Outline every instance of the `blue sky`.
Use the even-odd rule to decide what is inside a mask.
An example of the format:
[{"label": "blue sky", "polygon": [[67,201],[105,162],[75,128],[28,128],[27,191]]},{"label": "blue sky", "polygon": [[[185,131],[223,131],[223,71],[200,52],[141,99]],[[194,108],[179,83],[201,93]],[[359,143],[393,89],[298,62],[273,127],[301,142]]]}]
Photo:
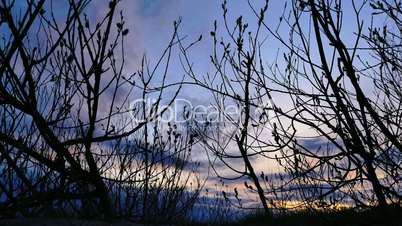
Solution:
[{"label": "blue sky", "polygon": [[[147,54],[151,61],[159,56],[167,44],[173,30],[173,21],[180,19],[182,20],[179,32],[182,37],[186,36],[186,40],[190,43],[201,35],[204,39],[189,52],[197,74],[201,76],[214,70],[210,63],[209,56],[212,52],[212,39],[209,34],[213,27],[214,20],[218,20],[218,30],[222,28],[222,16],[221,1],[216,0],[137,0],[131,1],[123,0],[120,5],[126,20],[126,24],[130,31],[127,40],[128,69],[136,70],[143,54]],[[254,30],[257,20],[249,6],[247,0],[228,0],[229,18],[233,25],[237,17],[242,16],[249,25],[250,30]],[[269,64],[273,62],[278,52],[280,57],[287,50],[264,30],[262,37],[268,36],[268,41],[263,48],[263,58]],[[343,1],[345,22],[343,35],[349,44],[353,44],[355,27],[351,1]],[[179,97],[191,100],[194,104],[198,103],[207,104],[211,101],[209,94],[200,88],[184,87]],[[278,0],[271,0],[267,12],[266,25],[276,27],[286,1]],[[277,165],[267,159],[254,163],[258,172],[263,170],[267,173],[277,172]],[[172,69],[169,77],[173,80],[181,77],[183,73],[177,57],[172,62]],[[89,10],[95,18],[97,14],[102,15],[105,5],[103,1],[95,1],[94,11]],[[370,24],[370,15],[367,10],[363,10],[362,17],[366,26]],[[206,160],[204,151],[200,151],[196,157],[200,160]],[[288,30],[286,27],[279,32],[287,39]],[[264,1],[251,1],[258,9]],[[313,146],[317,143],[322,144],[319,140],[308,142],[309,146]],[[304,23],[307,29],[309,18],[305,17]],[[280,100],[281,104],[286,106],[286,100]],[[236,186],[236,182],[231,185]],[[225,34],[221,31],[220,35]],[[239,184],[243,183],[242,179]]]},{"label": "blue sky", "polygon": [[[122,0],[119,6],[125,17],[126,25],[130,31],[126,40],[127,71],[137,72],[143,53],[147,55],[152,64],[166,47],[173,31],[173,21],[180,19],[182,20],[179,33],[182,37],[186,37],[185,41],[189,43],[197,39],[202,34],[203,40],[195,46],[189,53],[197,74],[201,76],[208,72],[214,72],[208,56],[212,53],[212,39],[209,34],[213,27],[214,20],[218,20],[218,30],[222,28],[222,12],[220,0]],[[247,0],[228,0],[229,18],[233,25],[237,17],[242,16],[249,24],[250,30],[254,30],[257,20],[249,6]],[[211,104],[210,94],[201,88],[185,87],[179,97],[189,99],[194,103]],[[275,27],[282,13],[285,1],[279,0],[271,0],[265,21],[268,26]],[[269,37],[269,41],[263,48],[263,57],[268,64],[273,61],[278,51],[285,51],[282,45],[275,38]],[[96,0],[91,3],[86,11],[91,21],[95,21],[105,13],[108,0]],[[353,21],[350,1],[346,0],[343,4],[350,4],[345,7],[345,39],[353,43],[355,24],[348,21]],[[173,58],[169,78],[173,81],[179,80],[184,73],[178,60],[179,52],[175,51]],[[275,166],[270,162],[263,160],[256,163],[256,172],[263,170],[267,173],[275,171]],[[65,9],[60,1],[54,1],[54,11],[60,18],[64,17]],[[200,150],[195,157],[202,161],[206,161],[205,152]],[[365,10],[362,16],[367,26],[370,22],[370,16]],[[263,1],[250,1],[259,9]],[[312,147],[321,141],[314,141],[309,143]],[[284,29],[282,34],[286,37],[288,30]],[[24,0],[18,0],[17,3],[23,4]],[[262,37],[269,34],[265,31]],[[282,101],[282,105],[286,105],[286,101]],[[308,18],[304,24],[308,25]],[[382,21],[375,22],[381,25]],[[219,36],[225,33],[221,32]],[[238,182],[242,184],[243,180]]]}]

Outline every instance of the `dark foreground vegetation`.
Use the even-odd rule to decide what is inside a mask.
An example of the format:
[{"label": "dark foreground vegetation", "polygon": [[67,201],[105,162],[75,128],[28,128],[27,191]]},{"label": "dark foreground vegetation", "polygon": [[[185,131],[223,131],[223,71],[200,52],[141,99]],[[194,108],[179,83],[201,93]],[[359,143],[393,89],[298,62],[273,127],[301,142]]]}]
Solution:
[{"label": "dark foreground vegetation", "polygon": [[[231,2],[222,1],[220,19],[212,22],[210,34],[186,36],[180,32],[181,20],[172,22],[172,34],[158,58],[144,56],[128,65],[126,46],[133,32],[128,29],[123,0],[100,1],[80,0],[0,0],[0,218],[10,219],[40,217],[76,218],[161,224],[223,224],[260,225],[400,225],[402,190],[402,0],[294,0],[282,1],[280,17],[271,18],[279,8],[271,9],[270,1],[248,1],[251,18],[231,14]],[[180,95],[184,86],[209,95],[208,107],[212,106],[215,112],[200,114],[195,109],[182,107],[178,114],[181,120],[164,118]],[[207,35],[211,43],[209,58],[210,71],[196,71],[197,59],[193,59],[192,51]],[[241,220],[240,212],[230,212],[249,208],[261,209],[263,214]],[[330,211],[343,205],[353,208],[338,212]],[[203,159],[202,163],[193,161],[194,153]],[[305,212],[294,212],[293,209],[309,209]],[[207,187],[209,181],[215,181],[217,185]]]},{"label": "dark foreground vegetation", "polygon": [[[235,221],[228,221],[223,219],[213,222],[204,223],[187,221],[176,222],[150,223],[144,225],[162,225],[185,226],[263,226],[267,225],[280,226],[365,226],[402,226],[402,208],[398,206],[388,206],[384,208],[354,209],[349,209],[326,211],[309,210],[301,211],[292,211],[279,214],[274,217],[268,216],[263,212],[254,213],[247,215],[240,219]],[[103,226],[132,226],[140,224],[120,219],[104,221],[97,219],[72,218],[48,217],[46,218],[32,218],[16,219],[0,220],[0,225],[15,226]]]},{"label": "dark foreground vegetation", "polygon": [[402,225],[402,208],[398,206],[389,206],[384,208],[354,209],[348,209],[333,211],[320,211],[318,210],[289,212],[274,218],[264,216],[264,214],[256,214],[248,216],[244,219],[231,225],[243,225],[258,226],[263,225],[286,226],[364,226],[384,226],[382,225],[398,226]]}]

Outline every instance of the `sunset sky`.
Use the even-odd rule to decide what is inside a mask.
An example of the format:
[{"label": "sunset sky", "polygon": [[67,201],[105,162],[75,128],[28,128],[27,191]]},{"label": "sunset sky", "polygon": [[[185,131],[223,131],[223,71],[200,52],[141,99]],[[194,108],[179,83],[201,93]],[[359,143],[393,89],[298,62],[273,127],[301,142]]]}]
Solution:
[{"label": "sunset sky", "polygon": [[[213,29],[214,20],[217,20],[218,28],[218,37],[228,38],[223,28],[221,1],[210,0],[123,0],[118,6],[124,16],[125,25],[129,30],[125,43],[126,65],[125,72],[134,73],[140,68],[142,58],[145,54],[152,66],[169,43],[173,30],[173,21],[182,20],[178,32],[180,37],[184,37],[183,42],[189,44],[196,40],[202,35],[203,39],[188,52],[196,74],[201,77],[209,73],[215,73],[209,57],[213,50],[212,39],[209,32]],[[258,20],[246,0],[228,1],[228,10],[229,26],[234,25],[237,18],[242,15],[244,21],[249,24],[250,31],[254,31]],[[286,50],[282,44],[265,30],[260,34],[261,39],[268,38],[262,49],[262,56],[266,64],[270,65],[278,58],[279,65],[282,61],[281,56]],[[214,104],[210,93],[200,87],[184,86],[177,99],[184,99],[190,102],[193,106]],[[284,10],[286,0],[270,0],[265,22],[268,27],[274,28],[278,25],[279,19],[282,15],[287,15],[289,6]],[[214,184],[219,183],[213,173],[207,170],[208,164],[207,153],[199,147],[194,150],[193,159],[202,163],[198,173],[205,179],[210,172],[210,179],[206,185],[210,190],[214,190]],[[345,29],[342,34],[348,44],[352,45],[354,41],[354,33],[356,26],[350,1],[343,2],[350,5],[344,6]],[[173,53],[168,78],[171,83],[180,81],[185,73],[180,63],[181,53],[176,49]],[[86,11],[90,21],[94,22],[105,15],[108,5],[106,0],[92,1]],[[262,171],[267,174],[280,171],[276,162],[263,158],[253,162],[255,169],[258,174]],[[62,18],[66,12],[63,3],[54,1],[53,9],[56,16]],[[285,109],[289,100],[274,96],[274,101]],[[365,19],[365,26],[370,26],[371,18],[367,11],[363,9],[361,18]],[[320,140],[313,140],[305,144],[313,149],[321,145]],[[243,188],[244,179],[230,182],[229,185]],[[258,12],[264,1],[249,1]],[[277,31],[286,39],[289,31],[285,28]],[[217,167],[225,175],[230,176],[231,172],[223,168]],[[303,23],[308,27],[310,21],[306,19]],[[298,128],[306,134],[310,132],[302,128]],[[23,1],[16,1],[23,7]],[[373,21],[380,25],[383,21]],[[236,152],[236,147],[228,146]],[[266,135],[270,140],[269,130]],[[186,77],[185,81],[191,81]],[[369,84],[366,89],[370,90]]]},{"label": "sunset sky", "polygon": [[[197,39],[202,34],[203,40],[195,45],[189,53],[196,72],[200,76],[215,72],[209,58],[212,52],[212,39],[209,33],[213,28],[214,19],[218,21],[218,36],[226,37],[223,28],[221,1],[209,0],[201,1],[179,0],[141,0],[129,1],[125,0],[119,5],[125,17],[126,24],[130,32],[126,39],[127,71],[137,71],[144,53],[151,62],[159,57],[172,35],[174,21],[181,19],[181,25],[179,29],[179,35],[185,37],[184,42],[189,44]],[[248,23],[251,31],[255,30],[257,19],[246,0],[228,1],[228,15],[232,26],[240,15]],[[184,86],[178,98],[186,99],[194,105],[200,104],[205,105],[213,104],[209,93],[201,88],[188,87]],[[267,31],[263,31],[261,37],[266,37],[267,41],[263,48],[263,57],[267,64],[273,63],[278,54],[280,57],[285,50],[283,45],[270,35]],[[265,22],[267,26],[276,27],[280,17],[284,11],[285,1],[277,0],[270,0]],[[346,41],[353,45],[354,40],[355,20],[350,2],[344,0],[345,7],[344,15],[346,24],[343,35],[347,37]],[[169,78],[172,82],[180,80],[184,72],[179,61],[180,52],[174,52]],[[253,162],[257,173],[263,171],[268,174],[280,170],[275,162],[262,158],[262,160]],[[88,12],[94,21],[98,15],[104,15],[104,1],[91,2]],[[206,176],[207,159],[205,150],[196,149],[193,156],[195,160],[202,162],[205,168],[200,167],[199,172],[202,176]],[[213,191],[215,183],[219,183],[219,179],[214,178],[212,173],[207,186]],[[361,17],[366,19],[365,23],[367,27],[370,22],[370,15],[363,9]],[[307,144],[313,149],[323,144],[318,140],[313,140]],[[244,187],[244,180],[228,182],[231,186]],[[262,5],[263,1],[249,1],[258,10]],[[287,99],[282,99],[276,103],[286,108]],[[288,31],[286,27],[280,32],[286,39]],[[308,26],[310,21],[306,20],[304,25]],[[226,168],[221,168],[221,172],[226,172]],[[288,13],[289,5],[284,14]],[[229,170],[226,175],[232,175]],[[267,133],[267,139],[271,136]]]}]

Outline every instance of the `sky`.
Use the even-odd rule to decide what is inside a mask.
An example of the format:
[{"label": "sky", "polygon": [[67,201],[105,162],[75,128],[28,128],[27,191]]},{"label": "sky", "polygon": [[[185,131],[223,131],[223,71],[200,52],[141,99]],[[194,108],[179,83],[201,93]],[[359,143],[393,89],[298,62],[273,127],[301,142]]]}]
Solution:
[{"label": "sky", "polygon": [[[223,28],[222,11],[221,5],[224,1],[214,0],[204,0],[200,1],[192,0],[124,0],[118,5],[123,13],[129,33],[126,44],[127,70],[136,70],[139,66],[144,53],[151,61],[158,58],[170,40],[173,30],[173,21],[181,20],[179,35],[185,38],[185,42],[190,43],[198,39],[201,34],[203,39],[192,48],[189,53],[196,72],[199,76],[203,76],[207,73],[213,73],[214,69],[209,58],[213,50],[211,33],[215,19],[218,24],[218,30]],[[242,16],[249,23],[251,31],[255,26],[257,19],[246,0],[228,1],[228,15],[230,22],[234,24],[238,16]],[[209,178],[206,184],[209,191],[215,191],[220,193],[221,183],[208,168],[207,153],[199,146],[193,153],[193,160],[202,162],[198,172],[203,178]],[[190,101],[194,106],[198,104],[208,105],[213,103],[210,93],[205,90],[191,86],[184,86],[178,98]],[[267,24],[275,24],[283,12],[284,1],[273,0],[270,4],[268,15]],[[180,54],[175,52],[176,56],[172,56],[170,78],[173,82],[181,78],[184,72],[178,59]],[[274,162],[267,159],[255,162],[256,172],[264,171],[268,174],[279,170]],[[103,15],[105,6],[104,1],[96,1],[88,12],[94,19]],[[275,43],[274,46],[267,46],[266,59],[272,59],[276,54],[278,48],[280,48],[279,43]],[[244,180],[225,182],[230,187],[225,189],[233,192],[233,187],[243,188]],[[233,176],[232,172],[223,167],[216,167],[220,174],[227,176]],[[243,199],[257,200],[254,195],[246,195]],[[263,1],[253,1],[256,8],[261,7]]]},{"label": "sky", "polygon": [[[193,47],[189,54],[197,75],[203,76],[207,73],[213,73],[214,69],[209,58],[213,50],[212,39],[209,34],[213,27],[214,20],[218,21],[218,30],[223,28],[221,1],[215,0],[123,0],[119,6],[123,13],[129,33],[126,44],[127,66],[128,71],[137,69],[144,53],[151,61],[158,58],[168,43],[173,31],[173,22],[180,19],[179,36],[185,37],[184,42],[190,43],[198,39],[201,34],[203,39]],[[246,0],[230,0],[228,4],[228,11],[229,21],[233,26],[240,15],[249,25],[250,30],[255,30],[257,19]],[[191,86],[184,86],[178,98],[189,100],[194,105],[200,104],[207,105],[212,104],[211,94],[200,88],[195,88]],[[269,42],[263,46],[263,57],[267,64],[271,64],[279,53],[284,52],[284,46],[264,30],[262,37],[268,37]],[[265,22],[267,26],[275,27],[282,15],[286,1],[278,0],[270,0]],[[172,81],[178,81],[184,74],[179,61],[180,53],[175,51],[172,59],[169,77]],[[256,173],[263,171],[268,174],[280,171],[277,164],[273,161],[263,159],[254,161]],[[93,2],[88,12],[94,21],[105,12],[105,1],[101,0]],[[354,40],[354,33],[356,24],[347,22],[343,34],[351,46]],[[195,160],[203,162],[202,167],[207,167],[206,151],[198,149],[194,156]],[[344,18],[353,22],[351,1],[342,1],[345,5]],[[219,180],[211,176],[206,186],[211,190],[216,189]],[[227,182],[230,191],[233,187],[243,187],[244,179],[240,180]],[[366,25],[370,23],[370,15],[363,10],[362,14]],[[233,175],[228,169],[217,167],[218,171],[224,175]],[[250,1],[258,10],[264,1]],[[287,99],[277,100],[284,108],[288,104]],[[289,31],[285,29],[279,31],[286,40]],[[198,172],[205,178],[207,170],[201,167]],[[301,23],[308,27],[309,17]],[[310,141],[311,146],[321,141]],[[233,151],[237,152],[236,148],[232,144]],[[257,199],[252,196],[245,199]],[[310,131],[305,130],[306,135]]]},{"label": "sky", "polygon": [[[125,26],[129,29],[125,44],[125,49],[127,65],[125,71],[138,71],[144,53],[152,64],[162,53],[172,35],[174,21],[181,20],[181,25],[179,29],[179,35],[185,38],[183,42],[190,43],[198,39],[201,34],[203,39],[192,48],[189,54],[197,75],[202,76],[208,73],[213,73],[214,69],[209,58],[213,50],[210,32],[213,28],[214,20],[218,20],[218,29],[222,29],[222,1],[218,0],[122,0],[118,7],[122,12],[126,22]],[[242,16],[249,24],[250,30],[254,30],[257,19],[246,0],[228,0],[229,20],[234,25],[237,17]],[[188,100],[194,105],[200,104],[207,105],[212,104],[211,94],[200,88],[194,88],[194,86],[184,86],[178,98]],[[275,27],[282,13],[286,1],[280,0],[270,0],[266,21],[267,26]],[[261,37],[268,36],[270,42],[263,46],[263,56],[267,64],[273,63],[278,52],[285,48],[265,31]],[[108,5],[106,0],[93,0],[86,12],[90,20],[94,22],[105,14]],[[180,54],[177,50],[172,57],[171,68],[168,76],[171,81],[177,81],[181,79],[184,73],[179,60]],[[259,161],[253,161],[257,172],[263,171],[267,174],[277,171],[277,163],[264,159]],[[346,39],[353,43],[355,25],[349,23],[345,30]],[[66,11],[62,3],[54,0],[54,12],[62,18]],[[205,151],[198,149],[194,157],[197,161],[207,162]],[[212,191],[219,182],[216,178],[210,180],[207,185]],[[238,186],[243,187],[244,180],[229,183],[231,187]],[[350,5],[345,7],[345,17],[349,18],[352,13]],[[264,1],[249,1],[258,9]],[[366,20],[366,24],[370,22],[368,13],[363,12],[363,16]],[[200,168],[199,174],[206,176],[207,170]],[[219,168],[223,174],[231,175],[225,169]],[[283,99],[281,105],[286,106],[287,101]],[[286,37],[288,30],[284,30],[282,34]],[[23,0],[17,0],[18,4],[23,4]],[[304,24],[308,26],[308,17]],[[207,163],[201,165],[207,168]],[[347,5],[351,1],[344,1]]]}]

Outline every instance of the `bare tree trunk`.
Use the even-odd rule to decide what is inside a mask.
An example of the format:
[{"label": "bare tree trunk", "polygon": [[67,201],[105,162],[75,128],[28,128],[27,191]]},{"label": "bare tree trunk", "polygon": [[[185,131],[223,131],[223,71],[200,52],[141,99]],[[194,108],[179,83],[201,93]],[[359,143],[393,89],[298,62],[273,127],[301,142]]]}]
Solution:
[{"label": "bare tree trunk", "polygon": [[264,191],[255,172],[253,167],[250,162],[247,154],[242,144],[237,136],[236,137],[237,145],[240,151],[243,158],[243,160],[247,169],[248,170],[246,174],[251,178],[253,182],[256,187],[258,194],[260,200],[263,206],[265,214],[269,216],[271,215],[270,209],[269,209],[266,198],[264,192]]},{"label": "bare tree trunk", "polygon": [[384,191],[373,166],[371,161],[366,161],[368,160],[365,161],[367,170],[367,175],[368,179],[371,183],[378,202],[378,206],[381,207],[383,207],[387,205],[386,196],[385,198]]}]

